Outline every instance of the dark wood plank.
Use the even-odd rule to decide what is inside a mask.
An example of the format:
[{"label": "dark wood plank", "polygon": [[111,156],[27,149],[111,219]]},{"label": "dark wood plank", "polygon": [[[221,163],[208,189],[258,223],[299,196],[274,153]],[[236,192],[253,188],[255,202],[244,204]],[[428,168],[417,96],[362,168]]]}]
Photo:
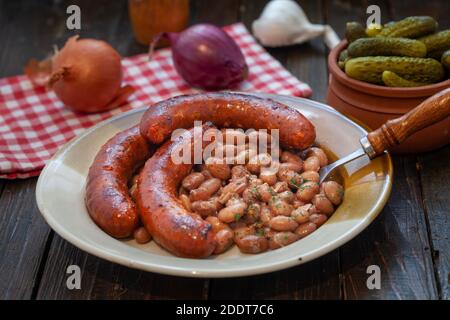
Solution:
[{"label": "dark wood plank", "polygon": [[[345,282],[345,299],[438,299],[437,290],[434,279],[434,273],[421,198],[419,181],[416,169],[415,156],[404,157],[395,157],[395,178],[390,200],[375,222],[355,239],[351,241],[342,248],[342,256],[343,274]],[[381,290],[369,290],[365,284],[369,275],[365,272],[370,265],[377,265],[381,270]]]},{"label": "dark wood plank", "polygon": [[200,23],[211,23],[216,25],[223,26],[237,22],[239,20],[240,0],[215,1],[213,2],[209,0],[197,0],[193,1],[190,1],[190,18],[191,24]]},{"label": "dark wood plank", "polygon": [[[39,290],[36,299],[206,299],[208,294],[208,283],[200,279],[194,279],[166,276],[130,269],[98,258],[85,253],[56,235],[52,245]],[[81,290],[68,290],[66,283],[68,275],[66,271],[69,265],[78,265],[81,270]]]},{"label": "dark wood plank", "polygon": [[[215,279],[211,281],[210,296],[213,299],[229,298],[236,299],[340,299],[340,291],[339,262],[338,249],[321,258],[309,263],[283,271],[258,276],[229,279]],[[307,82],[313,87],[315,99],[324,101],[327,83],[326,55],[327,51],[321,39],[316,39],[308,43],[295,46],[272,49],[267,50],[273,55],[290,71],[300,79]],[[241,12],[241,20],[250,28],[252,21],[258,17],[263,7],[263,3],[252,1],[242,1]],[[313,23],[323,23],[321,2],[308,2],[302,1],[301,5]]]},{"label": "dark wood plank", "polygon": [[441,299],[450,299],[450,203],[449,199],[450,189],[450,145],[435,152],[422,155],[419,158],[419,169],[422,185],[422,193],[426,216],[429,222],[430,236],[432,243],[433,255],[440,294]]},{"label": "dark wood plank", "polygon": [[36,206],[34,191],[36,179],[29,179],[25,180],[6,181],[0,200],[0,299],[28,299],[32,297],[36,281],[39,277],[41,261],[45,258],[46,243],[50,233],[50,229],[41,216]]}]

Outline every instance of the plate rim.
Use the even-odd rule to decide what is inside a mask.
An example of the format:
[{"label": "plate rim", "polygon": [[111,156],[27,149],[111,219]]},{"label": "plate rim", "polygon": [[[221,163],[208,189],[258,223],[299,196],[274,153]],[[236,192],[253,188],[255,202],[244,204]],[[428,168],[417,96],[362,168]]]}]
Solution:
[{"label": "plate rim", "polygon": [[[188,270],[184,267],[169,266],[127,259],[119,254],[100,250],[88,242],[65,231],[44,206],[42,187],[43,182],[48,174],[52,163],[71,148],[76,143],[98,129],[114,121],[146,110],[149,107],[140,107],[116,115],[102,121],[87,129],[64,144],[47,162],[40,175],[36,186],[35,195],[38,208],[46,223],[62,238],[84,251],[97,257],[128,267],[145,271],[168,275],[196,278],[224,278],[256,275],[290,268],[310,261],[327,254],[351,240],[365,230],[381,212],[388,200],[392,189],[393,175],[393,165],[391,155],[386,151],[385,156],[387,167],[386,178],[377,202],[365,216],[359,224],[348,230],[334,241],[313,250],[306,256],[286,259],[282,262],[277,261],[265,264],[257,268],[238,269],[213,271],[196,271]],[[363,126],[342,114],[333,108],[323,103],[304,98],[265,93],[258,93],[236,92],[237,93],[275,99],[277,98],[303,102],[326,110],[351,123],[363,131],[368,132]]]}]

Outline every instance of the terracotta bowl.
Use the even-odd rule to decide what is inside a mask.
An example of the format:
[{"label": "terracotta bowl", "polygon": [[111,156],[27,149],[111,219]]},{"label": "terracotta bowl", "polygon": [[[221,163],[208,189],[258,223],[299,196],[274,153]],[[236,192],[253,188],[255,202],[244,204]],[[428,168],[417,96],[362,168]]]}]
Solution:
[{"label": "terracotta bowl", "polygon": [[[406,113],[418,105],[427,98],[444,89],[450,87],[450,79],[435,84],[412,88],[395,88],[376,85],[356,80],[349,77],[340,69],[337,63],[339,53],[347,47],[347,41],[344,40],[330,52],[328,59],[328,66],[330,74],[330,80],[326,98],[327,104],[333,107],[347,116],[354,118],[374,129],[379,127],[388,120],[399,117]],[[436,149],[450,143],[450,116],[448,118],[418,132],[409,138],[400,146],[391,151],[395,153],[417,153],[429,151]]]}]

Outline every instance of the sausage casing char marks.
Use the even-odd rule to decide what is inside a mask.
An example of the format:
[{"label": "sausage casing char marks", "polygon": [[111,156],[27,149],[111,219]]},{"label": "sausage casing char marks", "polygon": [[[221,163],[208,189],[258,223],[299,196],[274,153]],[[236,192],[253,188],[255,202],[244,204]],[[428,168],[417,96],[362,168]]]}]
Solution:
[{"label": "sausage casing char marks", "polygon": [[179,96],[158,103],[150,107],[144,114],[140,124],[141,133],[151,142],[157,144],[161,143],[167,139],[175,129],[183,128],[187,129],[193,127],[195,121],[210,121],[218,127],[228,127],[248,129],[267,129],[270,133],[270,129],[279,129],[280,142],[283,146],[302,150],[311,146],[316,138],[314,126],[298,111],[270,99],[265,99],[253,96],[233,93],[213,93]]},{"label": "sausage casing char marks", "polygon": [[102,146],[89,170],[87,180],[85,201],[89,214],[97,225],[110,235],[117,238],[122,238],[130,236],[137,227],[139,222],[139,216],[137,212],[137,208],[129,193],[128,183],[136,169],[140,166],[151,156],[153,149],[141,135],[138,125],[117,134]]},{"label": "sausage casing char marks", "polygon": [[[191,172],[193,165],[192,158],[190,163],[174,163],[172,156],[174,150],[178,150],[182,144],[187,143],[193,146],[194,129],[190,129],[173,141],[165,142],[146,163],[139,176],[138,183],[137,201],[142,222],[153,237],[160,245],[176,255],[184,257],[199,258],[211,255],[216,246],[211,224],[202,219],[198,214],[187,211],[178,198],[178,188],[185,177]],[[212,126],[205,124],[202,129],[206,130]]]}]

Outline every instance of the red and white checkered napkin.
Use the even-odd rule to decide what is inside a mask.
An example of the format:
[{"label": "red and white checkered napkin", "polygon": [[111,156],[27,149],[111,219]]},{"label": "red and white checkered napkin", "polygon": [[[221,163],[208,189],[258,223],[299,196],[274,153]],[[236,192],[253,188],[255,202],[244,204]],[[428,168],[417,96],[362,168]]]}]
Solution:
[{"label": "red and white checkered napkin", "polygon": [[[199,91],[188,86],[177,74],[172,64],[170,49],[162,49],[154,53],[150,62],[147,53],[123,59],[124,82],[133,86],[136,91],[129,99],[129,103],[117,109],[97,114],[86,115],[72,112],[61,103],[52,91],[34,87],[25,75],[0,79],[0,178],[25,178],[38,175],[46,162],[62,145],[85,129],[116,114],[132,109],[150,105],[156,102],[170,97]],[[299,81],[286,70],[255,41],[243,24],[239,23],[224,27],[225,31],[235,40],[242,50],[249,68],[249,78],[236,89],[241,91],[275,93],[296,96],[309,96],[312,92],[308,85]]]}]

